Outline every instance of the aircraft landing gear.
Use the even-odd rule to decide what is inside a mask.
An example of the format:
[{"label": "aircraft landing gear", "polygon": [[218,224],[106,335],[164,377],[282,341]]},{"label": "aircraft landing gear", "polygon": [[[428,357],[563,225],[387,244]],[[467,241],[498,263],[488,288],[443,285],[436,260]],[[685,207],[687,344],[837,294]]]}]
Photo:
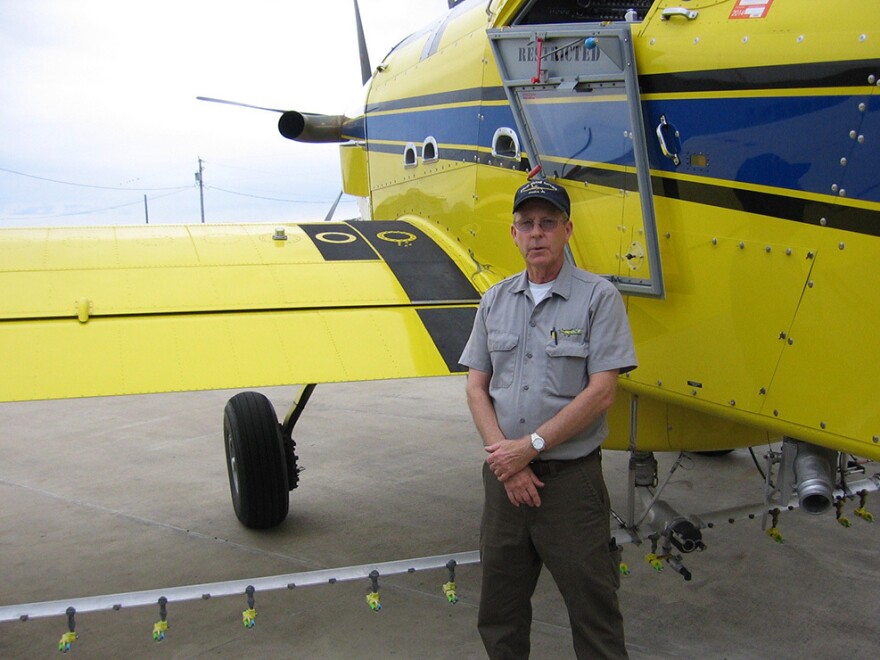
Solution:
[{"label": "aircraft landing gear", "polygon": [[279,425],[273,406],[265,395],[255,392],[245,392],[234,395],[228,402],[224,411],[224,440],[229,481],[234,510],[240,522],[248,528],[263,529],[274,527],[284,521],[289,511],[289,491],[297,487],[300,470],[291,431],[304,403],[302,395],[294,405],[284,425]]}]

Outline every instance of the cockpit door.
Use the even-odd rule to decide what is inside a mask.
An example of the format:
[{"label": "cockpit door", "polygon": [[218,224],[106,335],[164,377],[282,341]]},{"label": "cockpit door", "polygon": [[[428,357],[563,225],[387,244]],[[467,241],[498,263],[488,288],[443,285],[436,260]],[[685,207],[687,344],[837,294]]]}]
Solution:
[{"label": "cockpit door", "polygon": [[606,248],[618,252],[611,256],[620,267],[607,275],[622,293],[663,298],[664,289],[643,118],[629,23],[575,23],[515,26],[487,31],[524,149],[532,165],[540,165],[544,173],[568,181],[620,190],[624,218],[607,218],[618,225],[620,240]]}]

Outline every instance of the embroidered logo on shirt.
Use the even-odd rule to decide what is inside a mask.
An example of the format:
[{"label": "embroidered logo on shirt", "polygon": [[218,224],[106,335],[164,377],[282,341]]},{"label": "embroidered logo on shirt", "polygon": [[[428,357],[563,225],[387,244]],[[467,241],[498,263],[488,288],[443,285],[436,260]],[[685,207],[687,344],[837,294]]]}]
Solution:
[{"label": "embroidered logo on shirt", "polygon": [[579,328],[573,328],[571,329],[562,329],[558,330],[559,333],[567,337],[578,336],[583,335],[583,329]]}]

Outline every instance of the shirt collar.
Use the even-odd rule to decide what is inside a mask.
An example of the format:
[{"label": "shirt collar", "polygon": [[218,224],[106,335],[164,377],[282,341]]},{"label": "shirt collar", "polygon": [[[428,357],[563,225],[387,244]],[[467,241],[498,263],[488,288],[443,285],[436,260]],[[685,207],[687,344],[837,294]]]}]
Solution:
[{"label": "shirt collar", "polygon": [[[556,294],[566,299],[570,297],[572,282],[572,272],[573,266],[566,260],[565,260],[551,290],[551,295]],[[519,274],[514,291],[520,293],[524,293],[529,287],[528,272],[524,270]]]}]

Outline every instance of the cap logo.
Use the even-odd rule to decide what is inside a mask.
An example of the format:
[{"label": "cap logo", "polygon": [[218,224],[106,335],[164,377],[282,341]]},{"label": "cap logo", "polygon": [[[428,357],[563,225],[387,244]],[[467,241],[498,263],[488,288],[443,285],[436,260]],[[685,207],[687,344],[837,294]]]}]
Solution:
[{"label": "cap logo", "polygon": [[544,194],[550,192],[556,192],[560,189],[553,184],[547,181],[535,180],[523,186],[520,190],[520,194],[526,194],[530,195],[535,194]]},{"label": "cap logo", "polygon": [[514,200],[514,212],[522,204],[531,199],[541,200],[549,203],[553,205],[563,212],[566,216],[570,215],[570,201],[567,193],[565,189],[546,180],[540,179],[530,181],[517,190]]}]

